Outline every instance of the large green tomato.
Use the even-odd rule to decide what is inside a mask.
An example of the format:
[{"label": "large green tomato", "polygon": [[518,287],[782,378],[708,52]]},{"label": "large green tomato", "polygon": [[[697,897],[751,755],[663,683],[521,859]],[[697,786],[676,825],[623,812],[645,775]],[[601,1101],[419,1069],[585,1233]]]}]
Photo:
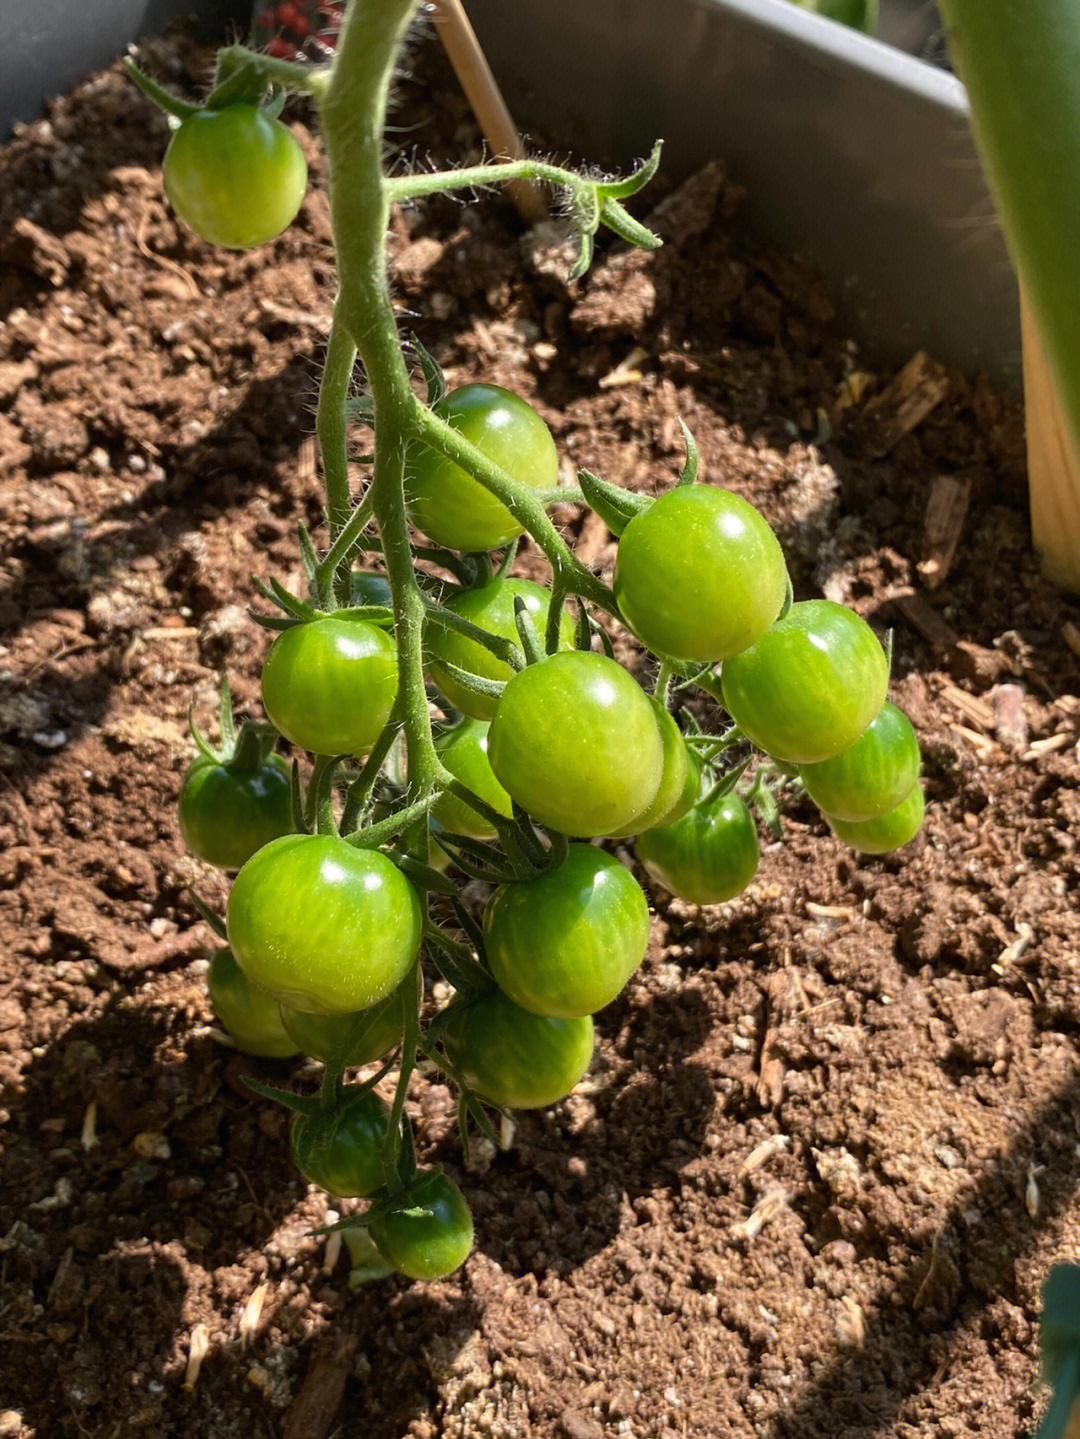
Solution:
[{"label": "large green tomato", "polygon": [[235,104],[218,111],[202,110],[184,119],[170,141],[163,163],[163,186],[176,213],[200,238],[225,248],[246,249],[271,241],[289,226],[299,211],[307,186],[307,165],[302,151],[291,131],[278,120],[249,104]]},{"label": "large green tomato", "polygon": [[182,780],[178,804],[180,831],[189,850],[200,858],[224,870],[238,870],[256,850],[268,842],[293,831],[290,766],[282,756],[272,754],[257,768],[241,769],[220,763],[202,754],[191,763]]},{"label": "large green tomato", "polygon": [[756,827],[746,804],[732,793],[696,805],[675,823],[655,828],[639,836],[636,850],[650,878],[678,897],[692,904],[709,905],[729,900],[743,891],[754,877],[758,866],[759,850]]},{"label": "large green tomato", "polygon": [[542,1108],[566,1096],[584,1075],[593,1055],[594,1039],[593,1021],[589,1016],[567,1019],[546,1018],[521,1008],[497,989],[454,1010],[441,1037],[448,1057],[472,1090],[493,1104],[512,1109]]},{"label": "large green tomato", "polygon": [[[487,756],[488,723],[466,718],[436,739],[436,749],[442,762],[451,774],[501,815],[510,819],[513,813],[510,797],[496,779]],[[479,839],[495,838],[497,832],[493,824],[465,802],[449,791],[443,791],[430,811],[434,820],[447,831]]]},{"label": "large green tomato", "polygon": [[633,631],[652,652],[683,661],[713,663],[740,652],[760,638],[777,618],[787,591],[787,569],[779,541],[760,513],[746,501],[725,490],[700,484],[671,489],[630,520],[619,541],[613,584],[621,615]]},{"label": "large green tomato", "polygon": [[856,742],[883,707],[888,686],[888,668],[884,650],[867,623],[847,607],[824,599],[797,603],[752,646],[724,662],[720,676],[725,707],[752,743],[777,760],[797,764],[817,763],[837,756]]},{"label": "large green tomato", "polygon": [[421,907],[415,889],[389,859],[379,851],[357,848],[334,835],[287,835],[260,849],[239,872],[229,898],[227,912],[229,943],[238,962],[250,981],[287,1007],[313,1013],[344,1014],[368,1008],[389,996],[399,985],[417,957],[422,933]]},{"label": "large green tomato", "polygon": [[302,1052],[334,1068],[357,1067],[383,1057],[402,1041],[404,1021],[401,992],[396,992],[387,999],[367,1009],[347,1014],[313,1014],[282,1006],[280,1012],[285,1031]]},{"label": "large green tomato", "polygon": [[284,1028],[277,1004],[248,980],[228,948],[216,952],[212,958],[207,976],[207,989],[215,1014],[239,1050],[257,1056],[281,1058],[295,1056],[299,1050]]},{"label": "large green tomato", "polygon": [[618,838],[639,834],[659,824],[668,824],[681,817],[697,801],[701,785],[701,762],[687,746],[673,718],[655,697],[650,696],[660,730],[663,747],[663,770],[660,785],[654,798],[646,810],[627,826],[613,832],[607,837]]},{"label": "large green tomato", "polygon": [[383,1185],[382,1149],[388,1130],[390,1107],[371,1090],[358,1086],[346,1086],[331,1112],[297,1116],[291,1129],[290,1144],[293,1161],[306,1179],[336,1197],[367,1197]]},{"label": "large green tomato", "polygon": [[556,654],[515,674],[501,695],[488,735],[488,754],[494,774],[512,798],[540,824],[565,834],[589,837],[605,835],[628,826],[649,807],[657,793],[663,772],[664,746],[654,706],[632,676],[607,656],[575,650]]},{"label": "large green tomato", "polygon": [[398,691],[397,647],[385,631],[362,620],[330,616],[297,625],[281,633],[270,648],[262,673],[262,696],[267,715],[278,730],[296,746],[319,755],[359,755],[369,751],[387,722]]},{"label": "large green tomato", "polygon": [[847,822],[865,822],[884,815],[901,803],[911,792],[918,778],[920,766],[920,751],[915,731],[906,716],[893,704],[887,702],[855,744],[834,758],[817,763],[800,766],[799,772],[810,797],[828,817]]},{"label": "large green tomato", "polygon": [[922,825],[925,808],[924,796],[920,785],[916,783],[906,798],[897,806],[880,817],[859,823],[850,823],[826,816],[835,835],[843,842],[861,853],[877,855],[888,853],[900,848],[914,839]]},{"label": "large green tomato", "polygon": [[[463,714],[481,720],[490,720],[495,711],[497,699],[476,693],[460,685],[448,675],[439,661],[444,661],[487,679],[505,683],[513,676],[514,670],[479,643],[442,626],[429,624],[426,633],[431,678],[453,706]],[[486,584],[456,593],[445,601],[445,607],[490,634],[520,644],[515,616],[515,598],[520,598],[542,637],[546,627],[551,596],[549,591],[531,581],[513,577],[506,579],[493,579]],[[573,649],[575,642],[575,625],[565,607],[560,617],[560,649]]]},{"label": "large green tomato", "polygon": [[[439,545],[458,551],[481,552],[501,547],[523,533],[524,528],[501,502],[456,464],[424,444],[414,443],[407,456],[405,487],[409,514],[415,525]],[[489,384],[467,384],[449,392],[433,407],[436,414],[521,485],[542,491],[558,486],[558,458],[553,438],[544,420],[523,400],[505,389]]]},{"label": "large green tomato", "polygon": [[639,966],[647,948],[650,922],[647,900],[636,880],[617,860],[591,845],[571,844],[564,864],[533,879],[508,884],[494,891],[483,918],[486,957],[497,986],[518,1005],[536,1015],[569,1020],[597,1012],[616,997]]},{"label": "large green tomato", "polygon": [[385,1261],[398,1271],[413,1279],[434,1280],[445,1278],[462,1264],[472,1250],[474,1233],[471,1213],[462,1191],[444,1173],[419,1175],[412,1186],[373,1218],[369,1227],[369,1235]]}]

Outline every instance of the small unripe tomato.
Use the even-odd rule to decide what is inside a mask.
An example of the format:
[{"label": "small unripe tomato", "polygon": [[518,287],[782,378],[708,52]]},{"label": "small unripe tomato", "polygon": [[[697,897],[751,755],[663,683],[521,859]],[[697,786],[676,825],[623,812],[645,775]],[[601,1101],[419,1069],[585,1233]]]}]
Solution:
[{"label": "small unripe tomato", "polygon": [[223,948],[212,956],[207,977],[208,994],[218,1020],[238,1048],[246,1053],[263,1057],[286,1058],[299,1054],[299,1048],[286,1031],[276,1002],[249,981],[228,948]]},{"label": "small unripe tomato", "polygon": [[162,166],[165,192],[180,219],[201,238],[224,248],[247,249],[266,243],[281,234],[297,215],[307,187],[307,165],[300,146],[290,130],[277,119],[250,104],[235,104],[218,111],[200,110],[183,121],[169,143]]},{"label": "small unripe tomato", "polygon": [[332,615],[297,625],[281,633],[270,648],[262,673],[262,698],[268,716],[277,729],[298,747],[320,755],[360,755],[370,750],[388,720],[399,686],[395,643],[386,631],[359,619],[345,619]]},{"label": "small unripe tomato", "polygon": [[226,870],[238,870],[262,845],[293,831],[290,766],[281,756],[271,754],[258,768],[242,769],[216,762],[203,754],[195,758],[182,779],[178,808],[181,833],[189,850],[204,861]]}]

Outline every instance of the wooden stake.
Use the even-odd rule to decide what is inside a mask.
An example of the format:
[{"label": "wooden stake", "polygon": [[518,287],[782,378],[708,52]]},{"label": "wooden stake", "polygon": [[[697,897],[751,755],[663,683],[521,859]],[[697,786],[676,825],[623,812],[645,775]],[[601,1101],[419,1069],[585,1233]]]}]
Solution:
[{"label": "wooden stake", "polygon": [[[498,159],[521,159],[526,155],[521,140],[460,0],[434,0],[433,17],[442,44],[494,157]],[[547,211],[541,188],[531,181],[519,180],[507,183],[507,189],[523,221],[530,226],[542,219]]]},{"label": "wooden stake", "polygon": [[1056,393],[1043,346],[1025,295],[1021,287],[1021,329],[1030,507],[1033,541],[1043,573],[1054,584],[1080,595],[1080,462]]}]

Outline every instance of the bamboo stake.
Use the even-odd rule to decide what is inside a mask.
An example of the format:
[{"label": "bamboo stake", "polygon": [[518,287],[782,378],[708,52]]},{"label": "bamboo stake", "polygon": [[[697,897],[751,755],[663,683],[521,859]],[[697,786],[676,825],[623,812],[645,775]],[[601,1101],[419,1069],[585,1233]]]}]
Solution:
[{"label": "bamboo stake", "polygon": [[[442,44],[495,159],[520,159],[525,157],[524,147],[460,0],[434,0],[433,17]],[[532,226],[546,215],[546,206],[540,186],[530,181],[519,180],[508,183],[506,188],[525,223]]]},{"label": "bamboo stake", "polygon": [[1074,593],[1080,593],[1080,466],[1075,445],[1062,410],[1040,336],[1024,292],[1021,287],[1021,330],[1030,508],[1033,542],[1044,574],[1053,583]]}]

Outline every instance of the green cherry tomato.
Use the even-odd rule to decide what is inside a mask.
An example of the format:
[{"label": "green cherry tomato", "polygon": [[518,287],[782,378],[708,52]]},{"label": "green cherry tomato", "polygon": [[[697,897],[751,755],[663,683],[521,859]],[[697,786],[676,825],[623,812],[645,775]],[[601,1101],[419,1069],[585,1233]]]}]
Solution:
[{"label": "green cherry tomato", "polygon": [[285,125],[250,104],[237,104],[218,111],[199,111],[183,121],[170,141],[163,162],[163,185],[174,210],[185,224],[205,241],[227,248],[246,249],[266,243],[281,234],[293,221],[303,200],[307,184],[307,164],[297,140]]},{"label": "green cherry tomato", "polygon": [[804,765],[830,759],[852,746],[883,707],[888,683],[888,666],[883,648],[866,622],[845,606],[824,599],[797,603],[752,646],[724,662],[720,677],[726,709],[751,742],[777,760]]},{"label": "green cherry tomato", "polygon": [[609,838],[620,838],[641,833],[659,824],[667,824],[682,816],[695,802],[700,792],[701,778],[701,762],[687,746],[673,718],[655,697],[649,696],[659,726],[663,747],[663,767],[660,785],[653,800],[642,814],[629,824],[611,833]]},{"label": "green cherry tomato", "polygon": [[282,631],[269,650],[262,673],[262,694],[265,710],[274,726],[297,747],[321,755],[366,754],[387,722],[397,693],[398,679],[396,648],[392,639],[384,630],[360,620],[329,616]]},{"label": "green cherry tomato", "polygon": [[915,732],[906,715],[887,701],[880,712],[853,746],[832,759],[799,767],[799,772],[810,797],[828,818],[857,823],[875,819],[888,813],[910,794],[917,781],[920,767],[920,750]]},{"label": "green cherry tomato", "polygon": [[[512,668],[477,642],[444,627],[429,624],[426,638],[430,657],[429,671],[432,679],[451,704],[464,715],[483,720],[491,720],[498,700],[466,689],[450,677],[438,662],[444,661],[488,679],[505,683],[514,675]],[[451,595],[444,606],[489,634],[520,644],[515,616],[515,597],[522,600],[542,636],[546,626],[551,595],[549,591],[530,581],[514,577],[506,579],[494,579],[486,584]],[[570,650],[575,645],[575,626],[565,608],[560,618],[560,648]]]},{"label": "green cherry tomato", "polygon": [[[513,813],[510,797],[496,779],[487,756],[488,723],[466,719],[438,737],[435,747],[443,764],[455,777],[500,814],[509,819]],[[450,792],[444,790],[431,809],[432,816],[445,830],[478,839],[494,838],[497,832],[493,824],[465,802]]]},{"label": "green cherry tomato", "polygon": [[189,850],[199,858],[225,870],[238,870],[256,850],[272,840],[293,831],[290,767],[283,757],[272,754],[257,768],[243,769],[221,764],[201,754],[190,764],[182,780],[178,804],[180,831]]},{"label": "green cherry tomato", "polygon": [[[415,443],[407,455],[405,493],[412,522],[436,543],[452,550],[479,552],[501,547],[523,533],[523,528],[505,506],[461,468],[426,445]],[[448,392],[434,407],[433,412],[524,487],[547,490],[558,485],[558,459],[554,441],[544,420],[523,400],[505,389],[489,384],[469,384]]]},{"label": "green cherry tomato", "polygon": [[384,1184],[381,1149],[388,1131],[389,1106],[371,1090],[358,1086],[345,1086],[331,1112],[297,1116],[291,1129],[290,1145],[293,1162],[307,1180],[337,1197],[366,1197]]},{"label": "green cherry tomato", "polygon": [[584,1075],[591,1061],[594,1044],[593,1022],[589,1015],[570,1019],[546,1018],[523,1009],[497,989],[454,1010],[441,1037],[448,1057],[472,1090],[493,1104],[512,1109],[543,1108],[566,1096]]},{"label": "green cherry tomato", "polygon": [[402,981],[418,953],[422,931],[421,908],[414,887],[385,855],[376,850],[360,849],[333,835],[287,835],[260,849],[239,872],[227,903],[227,927],[231,949],[248,978],[281,1004],[307,1012],[340,1015],[367,1008],[388,997]]},{"label": "green cherry tomato", "polygon": [[601,850],[588,845],[571,844],[564,864],[535,878],[502,886],[493,893],[483,916],[486,956],[495,982],[508,998],[532,1014],[570,1020],[597,1012],[616,997],[639,966],[647,947],[650,923],[647,900],[636,880],[624,866]]},{"label": "green cherry tomato", "polygon": [[465,1261],[473,1247],[473,1223],[468,1204],[460,1190],[444,1173],[437,1173],[419,1177],[415,1184],[389,1204],[381,1206],[369,1226],[369,1233],[380,1254],[397,1271],[413,1279],[434,1280],[445,1278]]},{"label": "green cherry tomato", "polygon": [[925,803],[921,787],[917,782],[908,795],[900,804],[880,817],[859,823],[849,823],[826,815],[831,828],[838,839],[861,853],[877,855],[891,852],[909,843],[918,833],[924,819]]},{"label": "green cherry tomato", "polygon": [[387,999],[367,1009],[347,1014],[312,1014],[282,1006],[280,1013],[285,1031],[303,1053],[335,1068],[356,1067],[384,1057],[401,1042],[404,1022],[401,993],[396,992]]},{"label": "green cherry tomato", "polygon": [[208,994],[217,1017],[238,1048],[246,1053],[258,1056],[279,1058],[290,1057],[300,1052],[285,1030],[277,1006],[272,998],[251,984],[228,948],[216,952],[211,960],[207,976]]},{"label": "green cherry tomato", "polygon": [[758,870],[759,848],[755,823],[745,803],[732,793],[698,803],[677,822],[649,830],[637,840],[637,853],[651,880],[690,904],[708,905],[724,902],[744,891]]},{"label": "green cherry tomato", "polygon": [[652,652],[684,661],[712,663],[740,652],[760,638],[777,618],[787,591],[787,569],[779,541],[761,514],[745,500],[723,489],[702,485],[673,488],[629,521],[619,541],[613,584],[621,615],[633,631]]},{"label": "green cherry tomato", "polygon": [[538,823],[565,834],[589,837],[605,835],[629,825],[653,803],[663,772],[664,747],[656,714],[648,696],[625,670],[607,656],[575,650],[556,654],[515,674],[503,691],[489,729],[488,750],[491,766],[503,787]]}]

